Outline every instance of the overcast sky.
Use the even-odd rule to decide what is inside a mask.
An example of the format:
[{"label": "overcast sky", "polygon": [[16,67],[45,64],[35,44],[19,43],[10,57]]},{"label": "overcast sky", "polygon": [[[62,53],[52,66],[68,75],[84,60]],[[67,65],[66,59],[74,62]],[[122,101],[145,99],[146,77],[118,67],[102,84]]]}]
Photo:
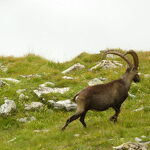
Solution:
[{"label": "overcast sky", "polygon": [[150,0],[0,0],[0,55],[7,55],[22,56],[30,52],[33,53],[38,54],[50,60],[61,61],[69,60],[84,51],[94,53],[98,53],[100,49],[113,48],[145,50],[150,50]]}]

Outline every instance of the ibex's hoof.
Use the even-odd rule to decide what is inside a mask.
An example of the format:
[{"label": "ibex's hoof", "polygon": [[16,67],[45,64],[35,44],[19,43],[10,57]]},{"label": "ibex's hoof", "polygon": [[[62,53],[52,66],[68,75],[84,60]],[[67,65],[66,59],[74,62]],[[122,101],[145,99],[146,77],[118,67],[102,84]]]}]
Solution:
[{"label": "ibex's hoof", "polygon": [[65,130],[65,127],[64,127],[60,130],[63,131]]},{"label": "ibex's hoof", "polygon": [[110,121],[115,122],[113,123],[117,122],[117,118],[115,116],[111,116],[113,117],[110,117]]}]

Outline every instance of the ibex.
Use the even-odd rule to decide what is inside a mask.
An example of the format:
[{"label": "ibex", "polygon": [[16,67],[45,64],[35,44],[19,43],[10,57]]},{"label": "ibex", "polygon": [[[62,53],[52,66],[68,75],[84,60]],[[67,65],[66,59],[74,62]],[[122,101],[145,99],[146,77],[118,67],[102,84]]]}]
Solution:
[{"label": "ibex", "polygon": [[[136,82],[140,82],[140,78],[138,74],[138,70],[139,60],[137,55],[135,51],[131,50],[126,52],[124,55],[118,52],[111,50],[105,52],[106,56],[108,54],[112,54],[120,56],[122,59],[126,61],[129,67],[127,68],[125,73],[118,79],[105,84],[100,84],[93,86],[89,86],[86,88],[82,90],[77,94],[75,95],[73,99],[77,104],[77,108],[76,113],[67,120],[66,123],[62,129],[63,131],[68,125],[68,124],[77,119],[80,117],[80,121],[85,128],[86,124],[84,120],[86,114],[88,110],[95,110],[102,111],[106,110],[111,107],[115,110],[115,114],[109,118],[111,121],[116,122],[119,114],[121,105],[125,100],[128,96],[128,92],[130,88],[132,81]],[[128,54],[129,54],[133,57],[134,63],[134,64],[130,62],[126,56]]]}]

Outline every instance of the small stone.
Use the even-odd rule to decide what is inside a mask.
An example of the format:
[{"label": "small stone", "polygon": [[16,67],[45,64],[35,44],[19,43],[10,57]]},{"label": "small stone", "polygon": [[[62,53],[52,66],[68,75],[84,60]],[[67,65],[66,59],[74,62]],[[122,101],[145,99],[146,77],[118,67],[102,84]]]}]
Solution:
[{"label": "small stone", "polygon": [[25,110],[37,110],[43,107],[43,104],[40,102],[33,102],[30,104],[25,104]]},{"label": "small stone", "polygon": [[89,69],[89,71],[95,70],[95,69],[103,67],[101,68],[105,69],[108,69],[113,68],[122,67],[122,64],[121,64],[117,61],[105,60],[103,60],[96,65]]},{"label": "small stone", "polygon": [[50,100],[49,99],[48,104],[54,108],[55,109],[66,109],[68,111],[75,110],[77,106],[77,104],[72,102],[70,101],[72,100],[67,100],[59,101],[55,102],[54,100]]},{"label": "small stone", "polygon": [[21,95],[20,93],[19,100],[28,100],[29,98],[29,97],[25,95],[22,93]]},{"label": "small stone", "polygon": [[89,86],[93,86],[99,84],[103,84],[103,81],[102,80],[98,78],[95,78],[90,81],[88,83]]},{"label": "small stone", "polygon": [[143,140],[137,137],[135,139],[136,142],[141,142]]},{"label": "small stone", "polygon": [[67,76],[64,76],[61,78],[71,80],[75,79],[75,78]]},{"label": "small stone", "polygon": [[146,136],[144,135],[142,135],[141,138],[146,138]]},{"label": "small stone", "polygon": [[79,134],[74,134],[74,137],[79,137],[81,135]]},{"label": "small stone", "polygon": [[26,89],[19,89],[15,92],[18,94],[20,94],[26,91]]},{"label": "small stone", "polygon": [[42,94],[54,93],[58,93],[63,94],[68,91],[69,91],[70,88],[69,87],[59,88],[43,87],[38,88],[40,89],[34,90],[34,93],[39,97],[41,97]]},{"label": "small stone", "polygon": [[76,63],[78,64],[75,64],[62,72],[63,74],[68,73],[73,70],[82,69],[86,68],[84,67],[86,66],[79,64],[81,63]]},{"label": "small stone", "polygon": [[16,105],[14,101],[12,100],[10,100],[6,99],[4,104],[0,106],[0,115],[6,115],[6,116],[10,114],[10,112],[13,112],[11,111],[16,110]]},{"label": "small stone", "polygon": [[49,132],[49,130],[48,129],[45,129],[41,130],[35,130],[32,132],[38,133],[43,132],[47,133],[45,132]]},{"label": "small stone", "polygon": [[34,121],[37,119],[33,116],[31,117],[26,117],[18,119],[16,120],[23,123]]},{"label": "small stone", "polygon": [[32,74],[30,75],[20,75],[20,77],[25,78],[29,78],[29,79],[38,77],[39,78],[42,76],[38,74]]},{"label": "small stone", "polygon": [[46,82],[43,84],[39,85],[39,87],[45,87],[50,86],[54,86],[55,84],[51,82]]},{"label": "small stone", "polygon": [[10,78],[0,78],[0,80],[3,80],[12,82],[16,83],[20,83],[20,81],[16,79]]}]

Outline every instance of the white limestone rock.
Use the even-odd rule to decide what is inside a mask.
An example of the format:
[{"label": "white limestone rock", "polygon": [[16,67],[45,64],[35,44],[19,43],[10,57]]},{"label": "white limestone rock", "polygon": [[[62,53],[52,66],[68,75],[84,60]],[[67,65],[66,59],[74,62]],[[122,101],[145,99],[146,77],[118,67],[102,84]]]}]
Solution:
[{"label": "white limestone rock", "polygon": [[64,79],[71,80],[75,79],[75,78],[67,76],[63,76],[62,78]]},{"label": "white limestone rock", "polygon": [[16,79],[10,78],[0,78],[0,80],[10,81],[11,82],[16,83],[20,83],[20,81]]},{"label": "white limestone rock", "polygon": [[16,91],[17,94],[21,94],[27,90],[25,89],[19,89]]},{"label": "white limestone rock", "polygon": [[51,82],[46,82],[43,84],[39,85],[39,87],[42,87],[40,88],[50,86],[54,86],[55,84]]},{"label": "white limestone rock", "polygon": [[54,100],[49,100],[48,102],[50,106],[51,106],[55,109],[64,109],[68,111],[75,110],[77,106],[78,105],[74,103],[70,100],[66,100],[60,101],[55,102]]},{"label": "white limestone rock", "polygon": [[119,146],[115,147],[113,147],[113,149],[118,150],[147,150],[147,145],[140,143],[126,142],[128,143],[125,143]]},{"label": "white limestone rock", "polygon": [[31,117],[26,117],[17,119],[17,121],[18,121],[22,123],[31,122],[31,121],[35,121],[37,119],[33,116]]},{"label": "white limestone rock", "polygon": [[37,110],[43,107],[43,104],[40,102],[33,102],[30,104],[25,104],[25,110]]},{"label": "white limestone rock", "polygon": [[78,64],[75,64],[62,72],[64,74],[68,73],[73,70],[82,69],[86,68],[84,67],[86,66],[79,64],[81,63],[76,63]]},{"label": "white limestone rock", "polygon": [[90,86],[91,86],[99,84],[103,84],[103,81],[106,79],[104,78],[95,78],[91,80],[88,82],[89,87]]},{"label": "white limestone rock", "polygon": [[144,110],[150,110],[150,106],[143,106],[139,108],[138,108],[132,111],[135,112],[136,112]]},{"label": "white limestone rock", "polygon": [[108,69],[120,67],[124,66],[117,61],[107,60],[103,60],[96,65],[89,69],[91,71],[101,67],[104,69]]},{"label": "white limestone rock", "polygon": [[40,89],[34,90],[34,93],[39,97],[41,97],[42,94],[54,93],[58,93],[63,94],[71,89],[69,87],[59,88],[43,87],[38,88]]},{"label": "white limestone rock", "polygon": [[16,105],[14,101],[12,100],[10,100],[6,99],[4,105],[3,103],[0,107],[0,115],[5,115],[5,116],[9,115],[12,111],[16,110]]},{"label": "white limestone rock", "polygon": [[22,93],[19,95],[19,100],[28,100],[29,98],[29,97]]},{"label": "white limestone rock", "polygon": [[38,74],[32,74],[30,75],[20,75],[20,77],[25,78],[31,79],[32,78],[40,78],[42,76]]},{"label": "white limestone rock", "polygon": [[1,64],[0,65],[0,70],[3,72],[7,72],[8,70],[9,69],[5,66]]}]

